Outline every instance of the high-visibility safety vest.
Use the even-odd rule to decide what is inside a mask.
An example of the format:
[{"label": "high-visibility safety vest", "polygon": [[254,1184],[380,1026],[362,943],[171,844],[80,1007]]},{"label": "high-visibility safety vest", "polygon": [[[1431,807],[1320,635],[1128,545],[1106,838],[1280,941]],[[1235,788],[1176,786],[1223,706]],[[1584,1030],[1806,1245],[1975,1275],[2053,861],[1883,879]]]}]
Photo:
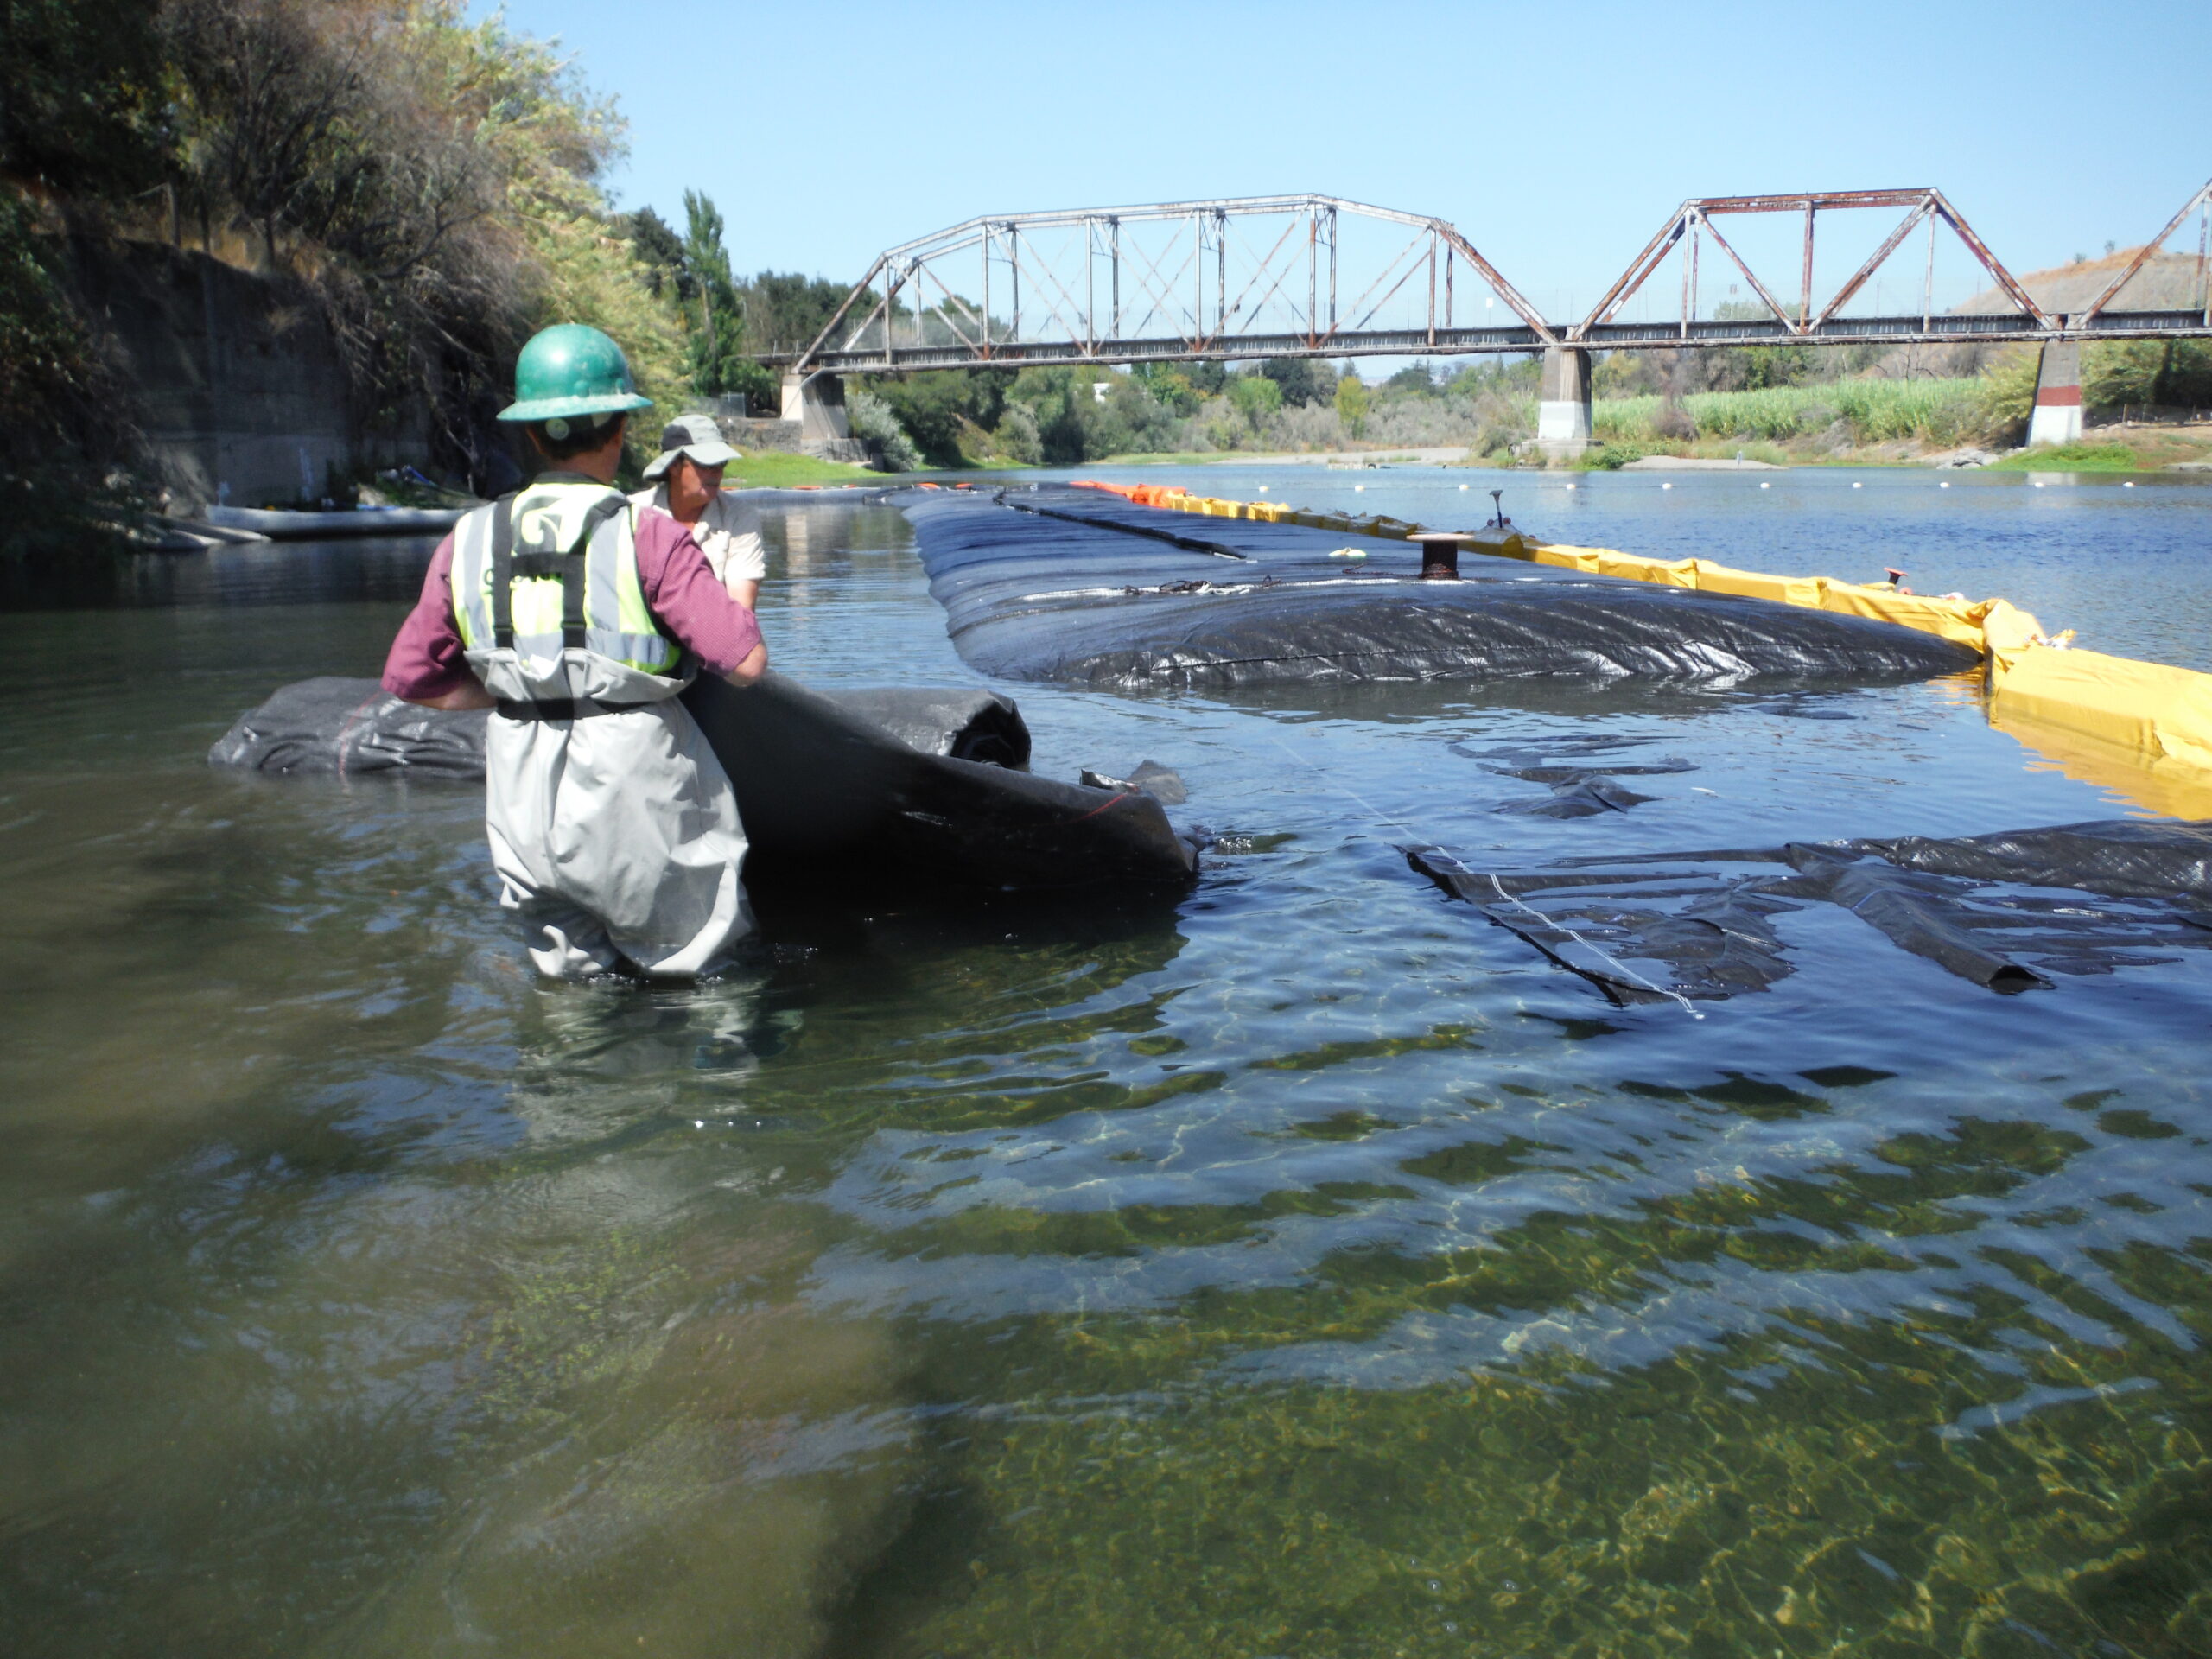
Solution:
[{"label": "high-visibility safety vest", "polygon": [[639,578],[632,512],[626,498],[611,486],[585,480],[542,480],[465,516],[455,527],[450,581],[459,633],[469,655],[510,650],[524,661],[532,680],[546,679],[563,660],[564,650],[578,648],[645,674],[673,676],[683,658],[682,648],[660,632],[645,602]]},{"label": "high-visibility safety vest", "polygon": [[640,589],[631,505],[618,491],[589,480],[557,473],[467,517],[456,526],[448,582],[467,662],[496,703],[485,733],[486,836],[505,907],[524,920],[539,971],[556,976],[633,967],[652,976],[698,974],[751,925],[741,875],[747,845],[729,779],[681,697],[699,665],[656,626]]}]

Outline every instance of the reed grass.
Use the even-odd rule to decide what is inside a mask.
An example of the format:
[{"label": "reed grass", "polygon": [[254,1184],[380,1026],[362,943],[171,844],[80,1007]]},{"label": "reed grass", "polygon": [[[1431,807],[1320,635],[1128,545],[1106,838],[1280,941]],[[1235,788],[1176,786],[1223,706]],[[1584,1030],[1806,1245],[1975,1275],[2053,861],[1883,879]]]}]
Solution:
[{"label": "reed grass", "polygon": [[[1908,439],[1942,445],[1964,442],[1981,435],[1988,421],[1980,379],[1960,378],[1942,379],[1844,381],[1827,385],[1689,394],[1681,402],[1699,437],[1778,442],[1817,435],[1842,421],[1854,442],[1866,444]],[[1600,401],[1592,407],[1593,435],[1606,443],[1656,442],[1662,400],[1655,395]]]}]

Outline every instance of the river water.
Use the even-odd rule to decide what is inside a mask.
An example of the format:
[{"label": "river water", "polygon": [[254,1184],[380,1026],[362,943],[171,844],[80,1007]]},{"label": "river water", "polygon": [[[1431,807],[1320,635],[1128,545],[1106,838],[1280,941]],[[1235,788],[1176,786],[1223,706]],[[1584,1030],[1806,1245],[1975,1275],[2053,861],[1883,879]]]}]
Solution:
[{"label": "river water", "polygon": [[[201,758],[234,715],[292,678],[374,671],[429,550],[411,543],[239,550],[149,568],[129,607],[0,618],[0,946],[11,967],[0,1070],[0,1644],[15,1655],[1530,1655],[2177,1656],[2212,1651],[2212,1121],[2202,1065],[2212,969],[2202,955],[2000,998],[1892,949],[1841,912],[1803,921],[1798,971],[1764,996],[1619,1010],[1408,870],[1398,847],[1433,842],[1517,868],[1570,855],[2012,828],[2138,811],[1989,729],[1968,683],[1819,694],[1575,694],[1440,687],[1144,698],[1016,686],[1046,772],[1173,766],[1192,791],[1177,817],[1231,836],[1180,899],[955,906],[804,894],[764,905],[772,948],[727,981],[655,991],[537,984],[497,915],[473,789],[219,776]],[[1483,517],[1488,487],[1546,538],[1863,578],[1898,564],[1921,591],[1999,592],[2099,648],[2212,668],[2212,488],[1829,471],[1660,480],[1212,468],[1130,476],[1450,524]],[[772,514],[763,623],[779,666],[813,683],[970,683],[890,510],[831,505]],[[1634,811],[1562,823],[1496,810],[1533,793],[1497,756],[1686,758]]]}]

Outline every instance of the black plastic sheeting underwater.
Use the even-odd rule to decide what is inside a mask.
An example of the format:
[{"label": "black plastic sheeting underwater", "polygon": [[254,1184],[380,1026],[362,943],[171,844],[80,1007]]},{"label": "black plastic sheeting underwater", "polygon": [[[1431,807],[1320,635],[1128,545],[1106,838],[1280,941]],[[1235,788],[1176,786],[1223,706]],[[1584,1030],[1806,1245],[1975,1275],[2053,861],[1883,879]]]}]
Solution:
[{"label": "black plastic sheeting underwater", "polygon": [[391,695],[374,679],[324,676],[281,687],[260,706],[242,715],[211,748],[207,760],[212,766],[281,774],[353,776],[387,772],[480,782],[485,774],[484,737],[486,712],[436,710],[406,703]]},{"label": "black plastic sheeting underwater", "polygon": [[1765,988],[1793,971],[1778,918],[1820,902],[1841,906],[1900,947],[1978,985],[2005,995],[2054,984],[2056,976],[2092,975],[2172,961],[2171,950],[2212,947],[2212,823],[2115,820],[1951,839],[1910,837],[1564,861],[1533,873],[1484,870],[1437,848],[1407,849],[1411,866],[1622,1005],[1679,998],[1716,999]]},{"label": "black plastic sheeting underwater", "polygon": [[[974,666],[997,677],[1123,689],[1389,680],[1643,680],[1731,685],[1752,680],[1891,684],[1973,668],[1980,659],[1970,648],[1891,623],[1764,601],[1562,571],[1510,559],[1469,558],[1458,582],[1420,580],[1420,552],[1404,542],[1265,522],[1198,518],[1135,505],[1103,492],[1048,486],[1026,491],[915,493],[894,498],[914,526],[918,550],[957,650]],[[1364,551],[1361,561],[1330,556],[1345,548]]]},{"label": "black plastic sheeting underwater", "polygon": [[[884,689],[821,696],[773,674],[744,692],[712,679],[693,685],[685,700],[731,778],[751,848],[747,886],[819,880],[824,867],[836,867],[846,880],[874,875],[1014,891],[1188,880],[1196,863],[1193,849],[1173,831],[1159,802],[1139,788],[1096,789],[1038,778],[1019,769],[1030,757],[1031,737],[1014,702],[986,690]],[[486,713],[425,710],[389,696],[374,680],[327,677],[288,685],[239,719],[209,753],[211,765],[283,774],[354,776],[379,773],[481,781]]]}]

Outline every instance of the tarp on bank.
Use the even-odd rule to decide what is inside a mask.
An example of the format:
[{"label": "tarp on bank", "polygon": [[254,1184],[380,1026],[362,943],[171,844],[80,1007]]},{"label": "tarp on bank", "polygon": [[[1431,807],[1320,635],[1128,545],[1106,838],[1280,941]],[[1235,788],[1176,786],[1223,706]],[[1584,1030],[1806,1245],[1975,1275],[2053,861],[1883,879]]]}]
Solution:
[{"label": "tarp on bank", "polygon": [[1810,610],[1592,573],[1478,559],[1459,582],[1421,581],[1420,556],[1399,539],[1254,518],[1177,524],[1167,516],[1092,490],[1049,486],[1032,490],[920,493],[901,500],[956,646],[971,664],[999,677],[1120,687],[1239,686],[1304,681],[1630,679],[1727,685],[1750,681],[1897,683],[1972,668],[1980,660],[1974,648],[1869,616]]},{"label": "tarp on bank", "polygon": [[2005,995],[2052,985],[2063,978],[2171,961],[2173,951],[2212,947],[2212,823],[2117,820],[1960,838],[1904,837],[1626,857],[1572,859],[1535,870],[1502,870],[1434,847],[1407,849],[1413,867],[1619,1004],[1726,997],[1764,989],[1793,972],[1790,914],[1827,904],[1845,910],[1897,946],[1971,982]]},{"label": "tarp on bank", "polygon": [[[1096,789],[1028,775],[1030,735],[1014,703],[991,691],[891,689],[824,697],[773,674],[745,692],[713,679],[693,686],[686,700],[731,777],[752,849],[747,883],[814,879],[823,866],[837,866],[847,874],[896,876],[1001,889],[1048,889],[1122,882],[1179,883],[1195,868],[1194,849],[1174,833],[1156,798],[1138,788]],[[211,765],[281,774],[356,777],[379,773],[481,781],[486,713],[421,709],[390,696],[375,680],[327,677],[289,685],[238,720],[209,753]]]}]

